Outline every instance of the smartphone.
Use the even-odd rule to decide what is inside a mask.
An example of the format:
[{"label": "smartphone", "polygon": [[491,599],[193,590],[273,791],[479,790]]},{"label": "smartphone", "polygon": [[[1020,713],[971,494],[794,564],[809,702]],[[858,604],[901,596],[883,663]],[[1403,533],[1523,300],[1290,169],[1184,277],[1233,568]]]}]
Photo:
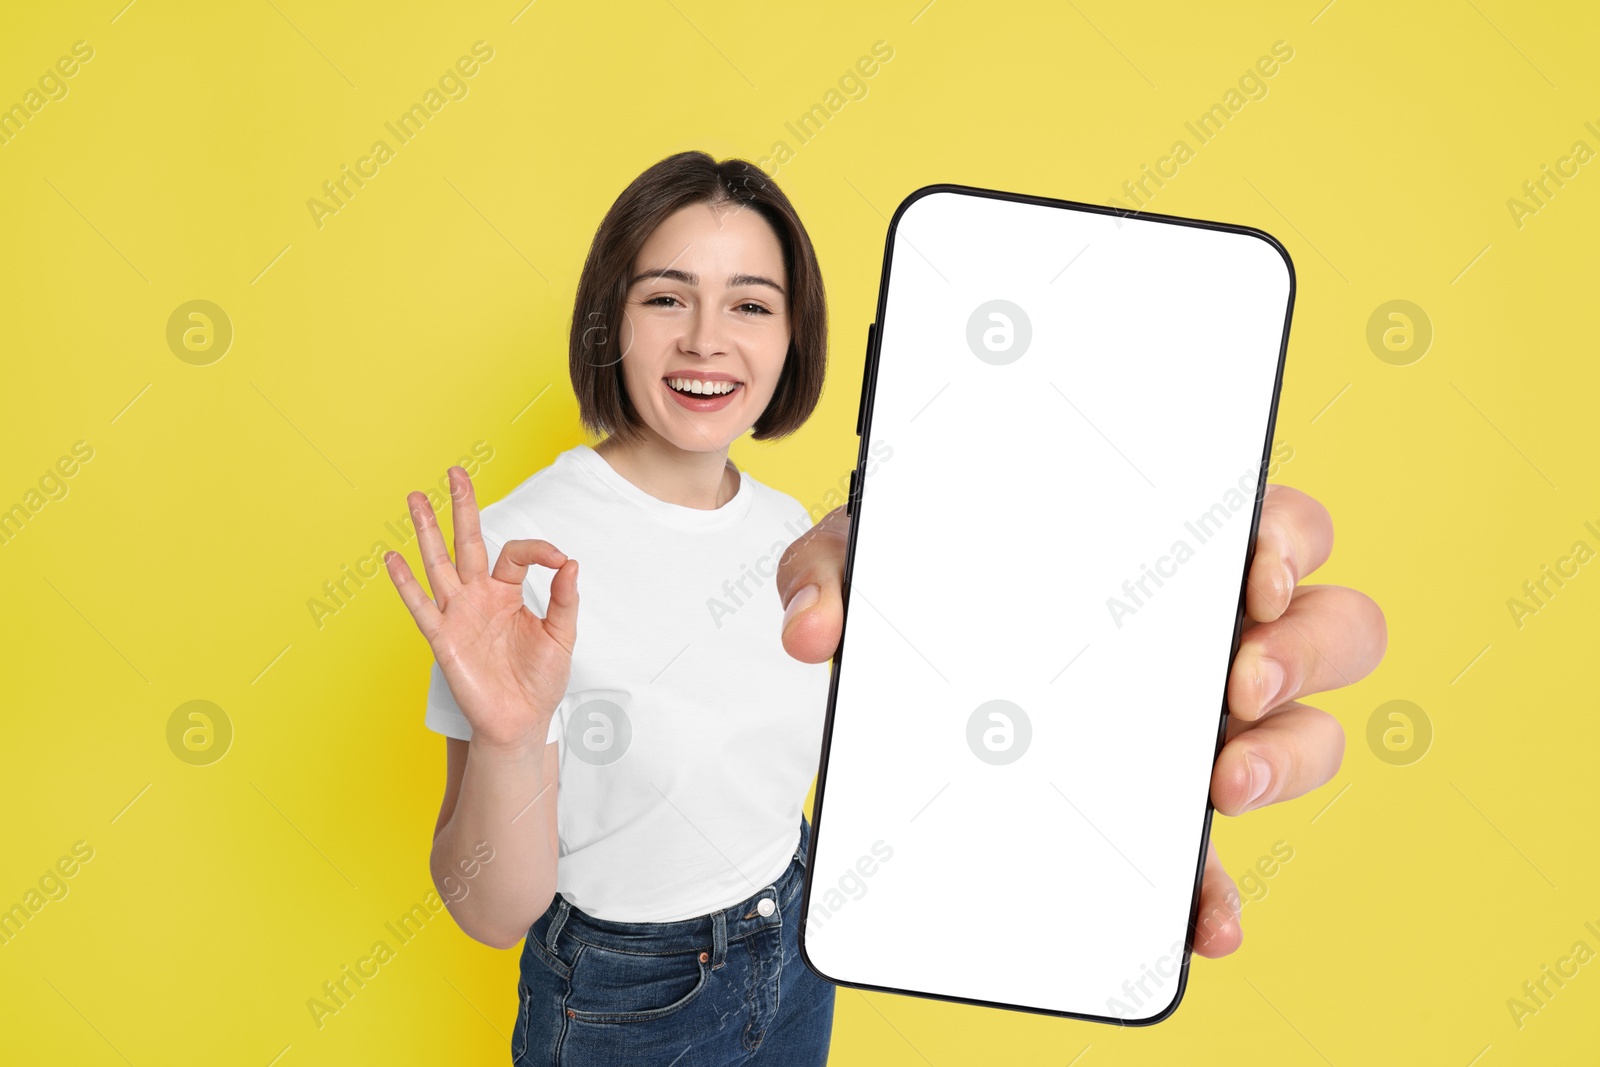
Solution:
[{"label": "smartphone", "polygon": [[1126,1025],[1152,1024],[1172,1014],[1186,986],[1211,816],[1208,782],[1226,730],[1226,681],[1241,638],[1245,589],[1265,488],[1295,284],[1285,248],[1259,229],[943,183],[909,194],[890,221],[858,415],[859,455],[850,483],[843,637],[834,657],[800,924],[802,958],[816,974],[839,985]]}]

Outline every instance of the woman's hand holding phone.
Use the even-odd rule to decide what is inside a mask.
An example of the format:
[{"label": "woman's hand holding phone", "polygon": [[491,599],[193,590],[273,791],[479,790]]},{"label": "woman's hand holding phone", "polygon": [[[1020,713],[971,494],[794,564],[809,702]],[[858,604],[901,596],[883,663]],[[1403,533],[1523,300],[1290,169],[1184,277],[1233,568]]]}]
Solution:
[{"label": "woman's hand holding phone", "polygon": [[[433,599],[423,590],[399,552],[384,556],[389,575],[439,664],[453,696],[473,729],[473,744],[510,749],[542,749],[551,717],[567,689],[576,637],[578,564],[544,539],[507,540],[491,574],[473,487],[463,468],[449,468],[456,556],[453,563],[426,495],[415,491],[407,497]],[[524,605],[522,586],[530,565],[554,567],[548,614],[542,619]]]},{"label": "woman's hand holding phone", "polygon": [[[1212,769],[1211,798],[1216,811],[1229,816],[1304,795],[1328,782],[1339,769],[1344,749],[1344,728],[1331,714],[1299,702],[1299,697],[1349,686],[1372,672],[1384,657],[1387,639],[1385,616],[1371,597],[1345,586],[1301,584],[1330,556],[1334,529],[1327,509],[1312,497],[1294,488],[1269,483],[1262,505],[1256,551],[1247,578],[1245,631],[1227,683],[1229,715],[1225,743]],[[776,578],[781,601],[790,605],[806,585],[817,585],[820,594],[786,621],[781,640],[791,656],[810,664],[830,659],[839,645],[843,623],[842,585],[851,519],[842,507],[831,512],[785,550]],[[1242,943],[1237,887],[1211,846],[1205,864],[1194,952],[1207,957],[1227,956]]]}]

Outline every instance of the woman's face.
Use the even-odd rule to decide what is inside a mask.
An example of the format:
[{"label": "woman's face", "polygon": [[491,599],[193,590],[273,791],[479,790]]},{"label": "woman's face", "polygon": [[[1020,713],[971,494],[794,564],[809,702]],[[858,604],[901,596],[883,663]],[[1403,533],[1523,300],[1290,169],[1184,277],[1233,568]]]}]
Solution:
[{"label": "woman's face", "polygon": [[681,209],[659,224],[639,251],[626,301],[620,340],[624,382],[636,411],[654,434],[683,450],[722,452],[755,424],[775,392],[790,341],[786,278],[780,240],[759,212],[737,205],[699,203]]}]

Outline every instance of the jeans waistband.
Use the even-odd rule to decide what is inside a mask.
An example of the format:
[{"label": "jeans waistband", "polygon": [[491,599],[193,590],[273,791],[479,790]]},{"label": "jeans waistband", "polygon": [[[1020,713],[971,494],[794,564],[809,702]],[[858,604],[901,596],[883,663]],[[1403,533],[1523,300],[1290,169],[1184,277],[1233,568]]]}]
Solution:
[{"label": "jeans waistband", "polygon": [[[786,907],[798,908],[810,835],[810,823],[802,816],[799,842],[788,866],[776,880],[740,902],[701,916],[671,922],[626,922],[602,919],[579,910],[558,893],[550,906],[550,920],[541,940],[552,953],[556,953],[559,939],[564,937],[618,951],[646,955],[666,955],[701,949],[713,967],[721,965],[728,944],[780,924]],[[761,900],[771,900],[771,914],[762,914]]]}]

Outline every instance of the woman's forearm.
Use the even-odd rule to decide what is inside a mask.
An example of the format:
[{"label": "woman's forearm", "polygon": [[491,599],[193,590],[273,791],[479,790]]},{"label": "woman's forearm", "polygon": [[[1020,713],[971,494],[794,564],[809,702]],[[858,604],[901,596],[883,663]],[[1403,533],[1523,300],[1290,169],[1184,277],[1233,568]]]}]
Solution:
[{"label": "woman's forearm", "polygon": [[[556,806],[558,790],[554,746],[539,741],[512,750],[470,743],[454,812],[435,838],[429,864],[434,882],[461,929],[476,940],[500,948],[512,948],[544,910],[555,894],[557,863]],[[493,860],[481,862],[490,848]]]}]

